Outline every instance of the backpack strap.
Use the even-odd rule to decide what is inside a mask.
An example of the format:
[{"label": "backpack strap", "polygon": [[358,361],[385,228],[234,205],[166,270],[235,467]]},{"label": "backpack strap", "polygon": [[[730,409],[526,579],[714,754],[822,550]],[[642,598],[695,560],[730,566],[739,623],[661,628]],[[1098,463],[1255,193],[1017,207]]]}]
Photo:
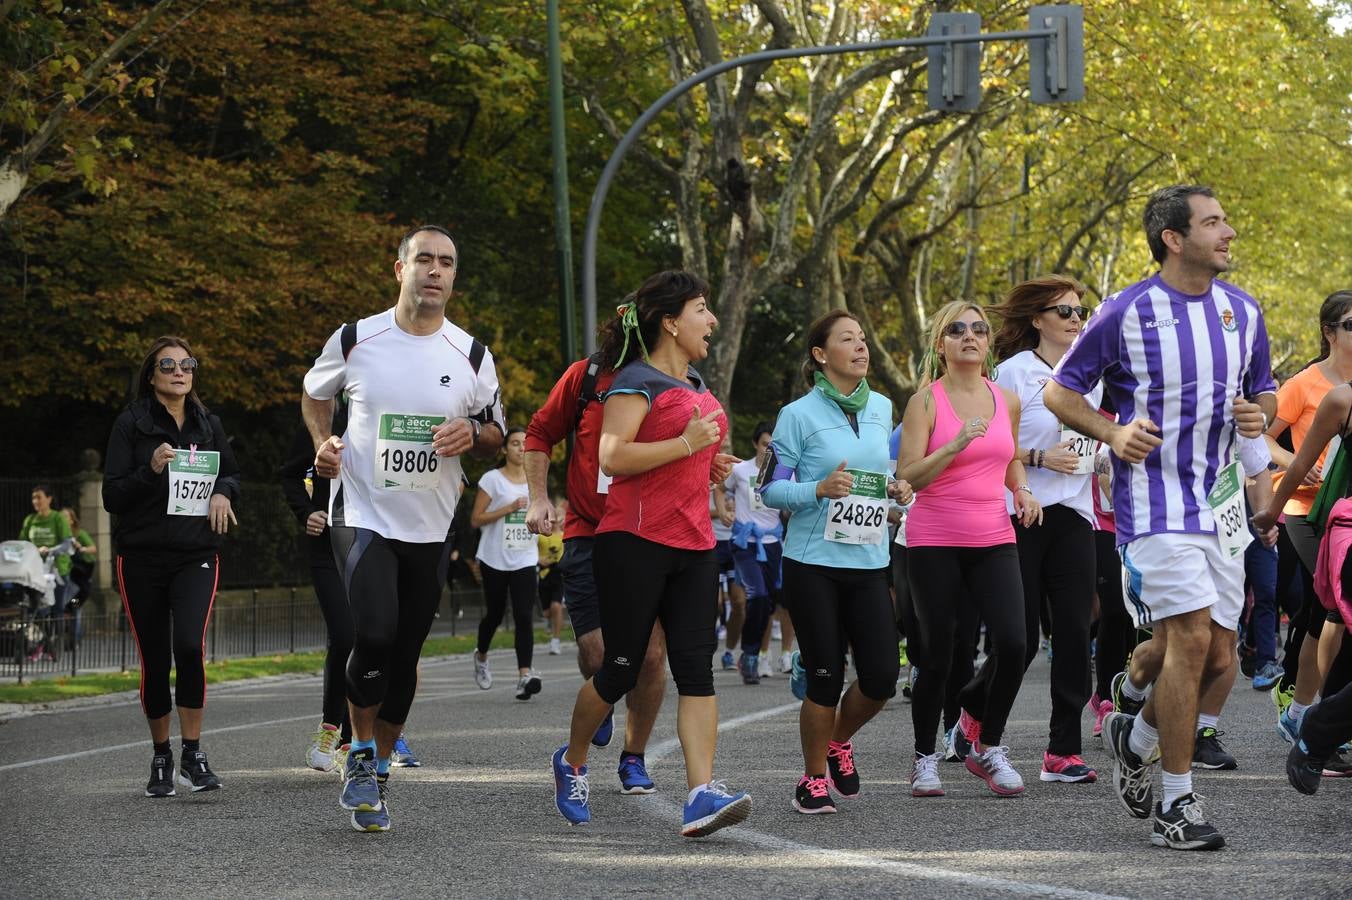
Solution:
[{"label": "backpack strap", "polygon": [[478,374],[486,353],[486,346],[477,339],[473,339],[471,345],[468,357],[469,362],[475,374]]},{"label": "backpack strap", "polygon": [[342,327],[340,337],[340,344],[343,358],[346,362],[357,341],[357,327],[356,323],[345,323]]},{"label": "backpack strap", "polygon": [[600,402],[603,398],[597,393],[596,388],[602,359],[600,351],[589,355],[580,388],[572,430],[575,432],[579,426],[587,405],[591,402]]}]

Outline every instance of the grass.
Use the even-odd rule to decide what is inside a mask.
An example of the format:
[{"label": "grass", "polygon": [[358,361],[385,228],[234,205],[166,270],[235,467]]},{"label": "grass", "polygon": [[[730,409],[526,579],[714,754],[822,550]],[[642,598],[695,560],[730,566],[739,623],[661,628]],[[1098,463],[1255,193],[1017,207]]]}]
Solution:
[{"label": "grass", "polygon": [[[139,671],[95,673],[34,680],[23,684],[0,684],[0,703],[35,704],[80,697],[88,697],[139,689]],[[207,683],[212,684],[289,673],[320,673],[325,658],[322,651],[254,657],[226,659],[207,663],[205,668]],[[475,648],[475,634],[464,635],[429,638],[424,645],[421,656],[430,657],[468,653]],[[494,637],[490,647],[498,649],[509,648],[515,644],[511,633],[499,631]],[[549,636],[543,629],[535,632],[535,644],[547,643]],[[564,640],[572,640],[572,630],[565,628]]]}]

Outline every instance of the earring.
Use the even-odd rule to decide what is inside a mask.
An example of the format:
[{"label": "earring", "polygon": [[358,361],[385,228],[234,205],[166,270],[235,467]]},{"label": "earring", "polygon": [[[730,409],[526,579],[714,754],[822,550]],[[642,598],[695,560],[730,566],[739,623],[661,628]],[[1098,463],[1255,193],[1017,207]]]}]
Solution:
[{"label": "earring", "polygon": [[670,329],[669,333],[673,338],[677,337],[677,329],[672,328],[674,329]]}]

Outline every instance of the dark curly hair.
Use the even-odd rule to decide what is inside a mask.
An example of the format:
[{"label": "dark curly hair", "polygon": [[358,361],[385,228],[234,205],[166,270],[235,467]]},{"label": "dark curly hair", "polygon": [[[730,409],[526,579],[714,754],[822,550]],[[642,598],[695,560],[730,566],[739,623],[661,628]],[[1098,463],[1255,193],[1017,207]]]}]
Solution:
[{"label": "dark curly hair", "polygon": [[698,275],[678,270],[666,270],[650,276],[636,291],[626,296],[620,305],[620,310],[632,303],[635,307],[638,323],[638,335],[630,335],[627,346],[622,312],[615,315],[601,327],[599,346],[602,369],[617,370],[634,359],[643,357],[644,349],[650,350],[656,346],[664,317],[679,317],[686,302],[701,296],[708,297],[709,284]]}]

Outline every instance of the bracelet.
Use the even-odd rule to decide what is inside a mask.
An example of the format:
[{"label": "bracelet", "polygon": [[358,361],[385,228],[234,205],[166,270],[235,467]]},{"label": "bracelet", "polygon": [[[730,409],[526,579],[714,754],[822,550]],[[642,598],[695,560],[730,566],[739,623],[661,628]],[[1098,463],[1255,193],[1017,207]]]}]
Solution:
[{"label": "bracelet", "polygon": [[482,425],[478,421],[471,417],[465,417],[466,421],[470,423],[473,432],[472,439],[472,446],[477,445],[482,428]]},{"label": "bracelet", "polygon": [[1025,484],[1016,488],[1016,491],[1022,491],[1027,493],[1032,497],[1033,492],[1029,485]]},{"label": "bracelet", "polygon": [[693,449],[689,441],[683,435],[677,435],[685,444],[687,448],[687,457],[693,455]]}]

